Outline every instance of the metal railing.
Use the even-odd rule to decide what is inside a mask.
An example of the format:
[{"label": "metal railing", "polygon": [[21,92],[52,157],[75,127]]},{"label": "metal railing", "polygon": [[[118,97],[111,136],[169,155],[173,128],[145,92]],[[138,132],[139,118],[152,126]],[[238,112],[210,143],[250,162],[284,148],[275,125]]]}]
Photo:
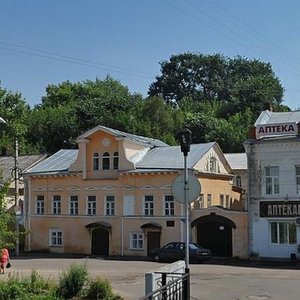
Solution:
[{"label": "metal railing", "polygon": [[176,273],[154,272],[162,275],[158,279],[158,285],[161,286],[160,288],[138,300],[189,300],[190,298],[189,284],[190,284],[190,273]]}]

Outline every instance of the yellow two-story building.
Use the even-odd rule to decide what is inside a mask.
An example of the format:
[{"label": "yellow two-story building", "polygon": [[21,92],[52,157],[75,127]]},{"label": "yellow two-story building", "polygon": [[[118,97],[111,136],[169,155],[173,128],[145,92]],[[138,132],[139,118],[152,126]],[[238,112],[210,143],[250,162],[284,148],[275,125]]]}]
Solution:
[{"label": "yellow two-story building", "polygon": [[[97,126],[77,138],[78,149],[61,150],[29,170],[24,174],[25,186],[25,226],[29,233],[26,239],[26,251],[43,251],[65,253],[78,253],[92,255],[120,255],[147,256],[150,250],[171,241],[184,241],[185,226],[184,221],[184,205],[175,200],[171,192],[171,186],[174,179],[183,172],[183,156],[179,146],[170,146],[158,140],[131,134],[102,126]],[[241,202],[242,189],[233,185],[233,176],[232,171],[218,144],[214,142],[210,143],[192,145],[187,158],[187,165],[189,172],[197,177],[202,185],[201,194],[197,200],[191,204],[191,239],[212,250],[213,255],[247,257],[247,215]]]}]

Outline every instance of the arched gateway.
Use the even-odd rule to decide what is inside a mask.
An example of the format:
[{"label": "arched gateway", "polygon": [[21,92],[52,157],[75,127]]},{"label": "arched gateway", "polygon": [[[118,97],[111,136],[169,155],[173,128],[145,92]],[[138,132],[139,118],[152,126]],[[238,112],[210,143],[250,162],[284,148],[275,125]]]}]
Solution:
[{"label": "arched gateway", "polygon": [[91,223],[87,225],[86,224],[86,228],[90,229],[92,234],[91,245],[91,255],[108,256],[109,254],[109,232],[111,228],[111,225],[105,222],[94,222],[96,223]]},{"label": "arched gateway", "polygon": [[218,215],[212,214],[196,218],[192,223],[192,227],[196,226],[197,243],[202,246],[211,250],[213,256],[226,257],[232,257],[232,228],[236,228],[235,223],[229,219]]}]

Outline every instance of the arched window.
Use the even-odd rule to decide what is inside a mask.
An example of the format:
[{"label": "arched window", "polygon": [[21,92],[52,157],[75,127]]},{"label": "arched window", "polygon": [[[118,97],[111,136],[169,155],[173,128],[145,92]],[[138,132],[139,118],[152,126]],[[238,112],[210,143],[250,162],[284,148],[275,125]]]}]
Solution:
[{"label": "arched window", "polygon": [[113,168],[114,170],[118,170],[119,166],[119,154],[118,152],[114,152],[113,157]]},{"label": "arched window", "polygon": [[217,172],[217,161],[215,157],[211,157],[210,160],[210,172]]},{"label": "arched window", "polygon": [[98,153],[94,153],[93,158],[93,170],[99,170],[99,155]]},{"label": "arched window", "polygon": [[102,160],[102,169],[105,170],[109,170],[110,168],[110,154],[107,152],[106,151],[103,155]]}]

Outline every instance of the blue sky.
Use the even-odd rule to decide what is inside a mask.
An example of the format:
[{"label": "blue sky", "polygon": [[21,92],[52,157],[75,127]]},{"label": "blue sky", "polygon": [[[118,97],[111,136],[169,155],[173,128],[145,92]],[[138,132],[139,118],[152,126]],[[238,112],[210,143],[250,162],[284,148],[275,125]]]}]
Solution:
[{"label": "blue sky", "polygon": [[275,73],[285,88],[284,103],[293,109],[300,108],[300,16],[300,1],[294,0],[108,0],[1,0],[0,13],[0,73],[1,87],[13,91],[21,92],[26,101],[32,106],[39,103],[48,84],[57,84],[66,80],[73,82],[88,80],[103,79],[108,73],[128,87],[131,92],[146,95],[149,86],[160,73],[159,61],[168,60],[171,55],[188,51],[206,54],[222,53],[226,56],[233,57],[239,55],[250,58],[256,58],[271,64]]}]

